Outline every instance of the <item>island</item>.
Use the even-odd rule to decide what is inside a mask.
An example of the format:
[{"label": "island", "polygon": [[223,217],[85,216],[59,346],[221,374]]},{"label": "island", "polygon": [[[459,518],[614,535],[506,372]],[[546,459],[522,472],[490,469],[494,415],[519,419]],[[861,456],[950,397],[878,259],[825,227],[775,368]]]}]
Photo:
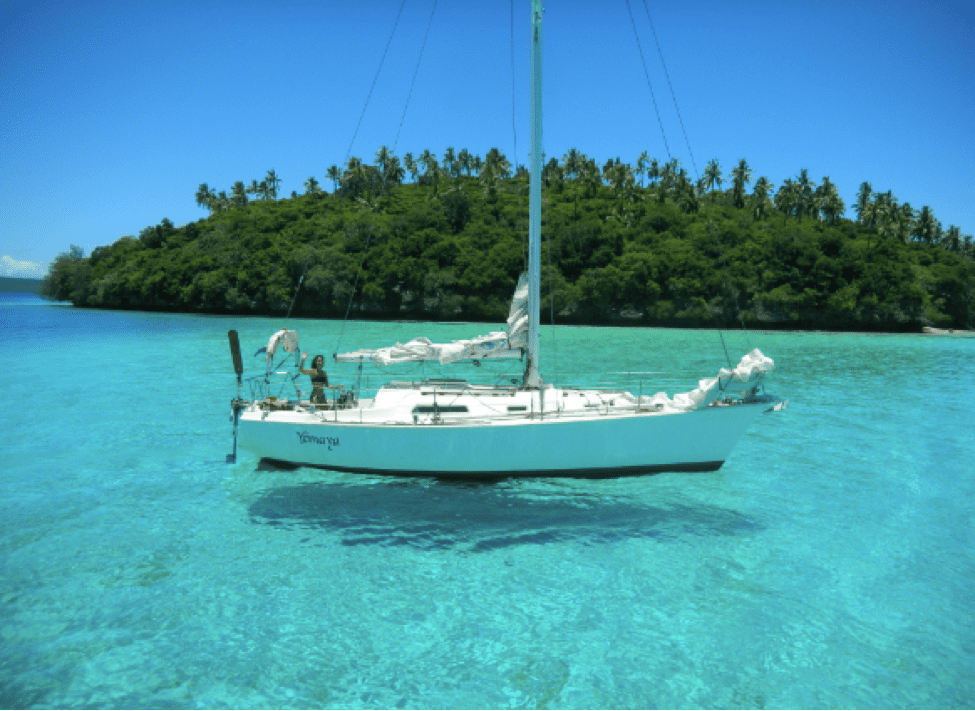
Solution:
[{"label": "island", "polygon": [[[601,166],[575,149],[545,165],[541,279],[543,323],[921,332],[924,327],[967,331],[975,328],[975,247],[957,226],[943,227],[927,205],[918,211],[863,182],[851,218],[828,176],[817,184],[804,169],[777,188],[765,177],[756,178],[744,159],[725,177],[715,160],[695,182],[675,159],[662,164],[643,153],[633,166],[614,158]],[[210,216],[178,227],[167,219],[86,255],[76,246],[54,259],[42,289],[47,297],[95,308],[340,318],[504,321],[518,276],[525,268],[528,221],[528,176],[523,166],[514,167],[497,148],[483,158],[449,148],[440,159],[428,151],[398,158],[383,146],[371,166],[356,157],[327,171],[331,193],[310,176],[303,194],[279,197],[281,179],[272,169],[262,181],[236,182],[228,193],[200,184],[195,200]]]}]

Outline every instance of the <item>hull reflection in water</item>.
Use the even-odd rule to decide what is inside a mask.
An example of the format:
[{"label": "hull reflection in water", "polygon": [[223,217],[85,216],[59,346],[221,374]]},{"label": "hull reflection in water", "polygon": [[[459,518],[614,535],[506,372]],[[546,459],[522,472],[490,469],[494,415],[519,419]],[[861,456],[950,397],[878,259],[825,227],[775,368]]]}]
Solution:
[{"label": "hull reflection in water", "polygon": [[392,482],[365,481],[360,485],[310,484],[277,488],[263,493],[247,510],[254,523],[340,535],[343,546],[402,546],[426,550],[460,549],[475,552],[568,540],[590,545],[626,539],[684,540],[688,536],[749,536],[762,528],[757,522],[739,512],[717,506],[672,504],[665,506],[646,506],[623,498],[583,495],[577,493],[523,496],[499,484],[459,484],[424,480],[408,480]]}]

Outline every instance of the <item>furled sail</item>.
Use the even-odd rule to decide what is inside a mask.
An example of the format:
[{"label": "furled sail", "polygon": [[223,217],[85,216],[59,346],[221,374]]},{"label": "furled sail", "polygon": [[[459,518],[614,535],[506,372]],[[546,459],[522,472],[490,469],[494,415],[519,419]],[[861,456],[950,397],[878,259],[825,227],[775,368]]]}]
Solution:
[{"label": "furled sail", "polygon": [[266,354],[266,362],[271,363],[276,351],[280,345],[286,353],[293,353],[297,351],[298,347],[298,335],[296,331],[285,329],[281,329],[272,335],[267,345],[258,350],[254,355]]},{"label": "furled sail", "polygon": [[438,360],[442,365],[462,360],[504,357],[519,357],[527,342],[528,314],[528,275],[521,274],[512,301],[507,322],[507,331],[497,331],[475,338],[455,341],[445,344],[437,344],[424,337],[415,338],[408,342],[377,349],[364,349],[335,355],[336,362],[372,362],[383,365],[429,360]]},{"label": "furled sail", "polygon": [[675,394],[672,399],[662,391],[653,396],[641,398],[641,403],[666,409],[686,411],[705,408],[722,396],[737,395],[741,396],[761,386],[765,376],[774,369],[774,361],[756,348],[744,356],[734,369],[721,368],[716,377],[699,379],[698,387],[691,391]]}]

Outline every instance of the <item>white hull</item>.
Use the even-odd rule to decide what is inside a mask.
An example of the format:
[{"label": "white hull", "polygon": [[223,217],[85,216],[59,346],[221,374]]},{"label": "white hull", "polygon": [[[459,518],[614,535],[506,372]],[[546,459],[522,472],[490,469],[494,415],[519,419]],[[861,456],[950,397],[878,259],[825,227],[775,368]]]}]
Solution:
[{"label": "white hull", "polygon": [[709,471],[719,469],[750,424],[769,406],[768,400],[714,407],[686,412],[651,413],[607,407],[604,413],[574,411],[486,419],[464,418],[398,423],[370,421],[370,408],[320,412],[290,411],[267,411],[254,406],[240,414],[239,435],[241,448],[264,459],[342,471],[400,475],[425,475],[474,479],[521,476],[580,477],[612,477],[666,471]]}]

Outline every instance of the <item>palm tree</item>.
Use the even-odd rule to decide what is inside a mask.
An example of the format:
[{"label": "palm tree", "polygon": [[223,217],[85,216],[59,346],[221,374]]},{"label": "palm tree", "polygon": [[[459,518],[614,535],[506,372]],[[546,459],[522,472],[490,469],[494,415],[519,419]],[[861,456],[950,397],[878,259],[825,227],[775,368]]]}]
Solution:
[{"label": "palm tree", "polygon": [[910,239],[911,234],[913,233],[916,219],[916,212],[909,203],[904,203],[900,209],[900,214],[898,224],[898,236],[901,242],[907,243]]},{"label": "palm tree", "polygon": [[609,182],[609,177],[610,172],[614,169],[614,167],[621,164],[621,160],[618,156],[616,159],[611,158],[607,160],[602,169],[602,173],[603,179],[607,182]]},{"label": "palm tree", "polygon": [[[707,188],[706,177],[702,176],[697,182],[693,184],[693,187],[698,198],[699,197],[703,197],[707,192]],[[713,195],[712,200],[713,202]]]},{"label": "palm tree", "polygon": [[479,169],[479,179],[482,186],[486,201],[491,204],[497,203],[497,186],[499,179],[493,163],[486,163]]},{"label": "palm tree", "polygon": [[880,234],[886,236],[896,235],[899,231],[898,224],[902,213],[891,190],[884,193],[875,193],[872,200],[863,211],[861,215],[862,221],[867,227],[877,227]]},{"label": "palm tree", "polygon": [[470,176],[471,170],[471,155],[468,150],[465,148],[458,153],[457,158],[459,169],[457,170],[466,170],[468,178]]},{"label": "palm tree", "polygon": [[861,222],[868,227],[875,227],[879,222],[882,209],[882,203],[875,198],[870,201],[860,215]]},{"label": "palm tree", "polygon": [[494,146],[488,152],[485,158],[485,165],[489,166],[498,178],[510,178],[512,165],[501,151]]},{"label": "palm tree", "polygon": [[417,161],[418,165],[422,166],[425,174],[429,171],[429,165],[431,161],[436,160],[436,156],[429,149],[425,149],[420,156]]},{"label": "palm tree", "polygon": [[418,173],[418,167],[415,159],[412,153],[408,151],[404,156],[403,162],[405,170],[409,173],[414,181],[416,181]]},{"label": "palm tree", "polygon": [[832,223],[835,223],[836,218],[842,216],[845,211],[845,203],[839,195],[836,186],[830,182],[830,178],[825,176],[821,185],[816,191],[816,202],[819,212]]},{"label": "palm tree", "polygon": [[391,156],[384,169],[383,176],[384,180],[395,185],[400,185],[405,177],[405,170],[400,164],[399,158],[395,156]]},{"label": "palm tree", "polygon": [[794,184],[795,188],[795,212],[801,223],[802,217],[812,213],[814,202],[814,197],[815,185],[810,179],[808,175],[808,169],[802,168],[797,180]]},{"label": "palm tree", "polygon": [[545,185],[554,187],[558,193],[562,193],[564,188],[564,183],[565,173],[563,167],[559,165],[557,158],[552,158],[543,170],[543,179]]},{"label": "palm tree", "polygon": [[796,185],[791,179],[787,178],[776,194],[774,201],[775,208],[783,213],[784,218],[789,215],[795,214],[798,200],[798,191]]},{"label": "palm tree", "polygon": [[675,188],[675,196],[678,207],[684,212],[689,214],[698,212],[699,208],[698,196],[694,186],[687,177],[686,173],[682,171],[677,180]]},{"label": "palm tree", "polygon": [[657,188],[657,201],[662,204],[665,200],[668,194],[675,191],[680,176],[686,172],[681,166],[679,159],[673,158],[666,162],[660,170],[660,182]]},{"label": "palm tree", "polygon": [[232,196],[231,201],[234,206],[245,206],[248,202],[246,187],[242,181],[236,181],[232,187]]},{"label": "palm tree", "polygon": [[913,230],[913,224],[916,219],[917,215],[916,211],[912,207],[909,203],[905,202],[901,208],[903,214],[906,220],[911,223]]},{"label": "palm tree", "polygon": [[761,220],[765,218],[773,204],[770,195],[774,189],[774,187],[766,176],[762,176],[756,182],[752,193],[753,214],[757,220]]},{"label": "palm tree", "polygon": [[424,174],[432,184],[432,196],[435,197],[438,195],[438,189],[440,177],[442,173],[442,170],[438,161],[431,153],[425,162],[426,170]]},{"label": "palm tree", "polygon": [[571,179],[578,177],[581,173],[582,167],[585,162],[585,156],[574,148],[570,148],[568,152],[563,157],[564,169],[567,177]]},{"label": "palm tree", "polygon": [[543,179],[547,181],[551,173],[560,167],[558,159],[553,157],[543,167],[542,171],[542,175]]},{"label": "palm tree", "polygon": [[339,182],[342,176],[341,170],[339,169],[337,165],[334,164],[328,168],[327,173],[327,177],[333,181],[333,193],[337,191]]},{"label": "palm tree", "polygon": [[713,191],[716,186],[719,190],[723,181],[719,164],[717,159],[714,159],[707,164],[704,173],[704,185]]},{"label": "palm tree", "polygon": [[666,162],[661,170],[661,182],[667,184],[669,187],[675,184],[678,174],[682,171],[680,160],[675,158],[673,158]]},{"label": "palm tree", "polygon": [[580,170],[580,181],[587,197],[593,197],[596,193],[598,189],[603,184],[600,172],[596,164],[595,159],[587,159]]},{"label": "palm tree", "polygon": [[872,195],[872,185],[868,182],[864,181],[861,185],[856,197],[858,201],[854,207],[857,217],[857,222],[863,222],[865,214],[870,204]]},{"label": "palm tree", "polygon": [[471,160],[471,166],[476,176],[480,176],[482,170],[484,165],[483,161],[479,155],[474,155]]},{"label": "palm tree", "polygon": [[261,194],[260,185],[256,179],[253,179],[250,185],[246,189],[246,193],[250,195],[257,196]]},{"label": "palm tree", "polygon": [[201,183],[196,193],[196,204],[201,207],[205,207],[212,213],[214,209],[213,204],[216,197],[215,192],[205,183]]},{"label": "palm tree", "polygon": [[732,194],[734,206],[740,208],[744,206],[745,187],[751,181],[752,171],[743,157],[737,166],[733,169],[731,174],[732,182]]},{"label": "palm tree", "polygon": [[360,171],[362,165],[362,161],[359,157],[351,156],[347,161],[346,168],[346,172],[355,173]]},{"label": "palm tree", "polygon": [[641,187],[645,186],[644,177],[646,174],[648,165],[650,158],[647,151],[643,151],[637,159],[635,172],[641,179]]},{"label": "palm tree", "polygon": [[388,146],[382,145],[375,155],[375,165],[379,168],[380,174],[385,174],[386,168],[392,157],[392,154]]},{"label": "palm tree", "polygon": [[653,183],[660,179],[661,175],[661,169],[657,159],[652,159],[650,162],[646,172],[647,178],[649,180]]},{"label": "palm tree", "polygon": [[276,199],[281,182],[274,169],[270,169],[267,174],[265,179],[267,183],[267,193],[270,199]]},{"label": "palm tree", "polygon": [[658,159],[652,159],[646,169],[646,176],[650,183],[650,189],[648,197],[659,190],[657,182],[661,177],[662,174],[660,165]]},{"label": "palm tree", "polygon": [[341,180],[343,188],[347,190],[352,197],[359,197],[365,190],[365,171],[361,159],[353,156],[348,159],[345,170],[343,172]]},{"label": "palm tree", "polygon": [[635,179],[634,174],[630,166],[617,160],[608,171],[604,173],[607,180],[613,188],[620,200],[619,209],[622,210],[624,199],[630,192],[635,184]]},{"label": "palm tree", "polygon": [[447,147],[444,153],[442,161],[443,169],[449,177],[456,177],[456,169],[457,160],[454,149],[453,147]]},{"label": "palm tree", "polygon": [[305,181],[304,186],[307,194],[316,195],[321,192],[320,186],[317,180],[312,176]]},{"label": "palm tree", "polygon": [[912,234],[918,241],[929,243],[933,242],[936,230],[937,221],[934,216],[929,206],[923,206],[916,220]]}]

